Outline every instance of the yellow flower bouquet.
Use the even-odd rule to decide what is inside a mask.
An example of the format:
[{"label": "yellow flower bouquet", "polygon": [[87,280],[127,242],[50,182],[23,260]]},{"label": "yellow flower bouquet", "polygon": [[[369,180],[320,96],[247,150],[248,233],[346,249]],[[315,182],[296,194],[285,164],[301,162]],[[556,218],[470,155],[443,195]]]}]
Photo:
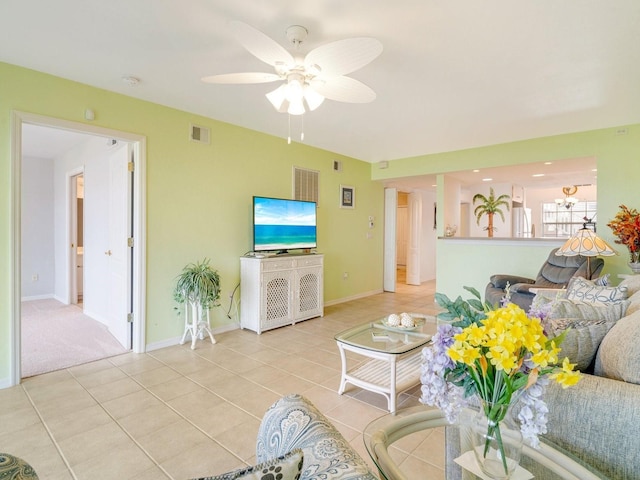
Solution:
[{"label": "yellow flower bouquet", "polygon": [[[505,471],[495,478],[507,478],[519,460],[519,451],[514,465],[508,465],[509,452],[505,452],[505,445],[500,427],[510,407],[519,396],[524,406],[519,414],[520,428],[524,437],[530,440],[533,446],[537,446],[537,435],[546,431],[546,406],[541,398],[548,380],[554,380],[566,388],[578,382],[580,375],[566,357],[559,365],[560,344],[565,335],[550,339],[546,337],[539,319],[528,317],[525,311],[515,304],[507,304],[494,310],[478,301],[463,302],[459,297],[455,303],[437,293],[436,300],[449,311],[444,316],[457,321],[440,325],[431,345],[423,350],[422,385],[422,403],[441,407],[451,422],[465,403],[464,399],[475,396],[479,399],[481,411],[487,421],[483,435],[484,448],[476,448],[476,457],[481,467],[491,449]],[[478,296],[477,291],[468,289]]]}]

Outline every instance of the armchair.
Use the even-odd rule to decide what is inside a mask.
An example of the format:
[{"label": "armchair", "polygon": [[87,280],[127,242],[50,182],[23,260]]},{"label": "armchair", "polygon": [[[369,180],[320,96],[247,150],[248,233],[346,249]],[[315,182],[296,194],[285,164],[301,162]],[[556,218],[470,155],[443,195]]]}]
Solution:
[{"label": "armchair", "polygon": [[[504,296],[507,282],[510,286],[511,302],[517,304],[527,312],[535,295],[530,290],[534,288],[553,288],[557,289],[566,288],[570,280],[574,277],[579,276],[587,278],[593,278],[598,276],[604,265],[604,260],[596,257],[587,263],[587,257],[581,256],[559,256],[555,255],[557,248],[551,251],[546,261],[542,266],[535,279],[519,276],[504,274],[492,275],[485,291],[485,299],[492,304],[497,304]],[[589,265],[592,272],[586,272]]]}]

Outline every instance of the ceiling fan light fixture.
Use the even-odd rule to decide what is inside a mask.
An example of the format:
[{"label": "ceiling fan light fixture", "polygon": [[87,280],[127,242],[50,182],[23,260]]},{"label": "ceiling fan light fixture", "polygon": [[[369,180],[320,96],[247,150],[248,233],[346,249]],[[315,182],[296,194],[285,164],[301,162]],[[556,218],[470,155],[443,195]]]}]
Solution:
[{"label": "ceiling fan light fixture", "polygon": [[305,112],[305,108],[303,102],[302,97],[300,97],[289,102],[289,106],[287,112],[292,115],[303,115]]},{"label": "ceiling fan light fixture", "polygon": [[303,90],[304,98],[308,106],[310,111],[312,111],[319,107],[324,101],[325,97],[320,94],[316,91],[309,85],[305,83]]},{"label": "ceiling fan light fixture", "polygon": [[281,86],[274,90],[266,94],[267,98],[277,111],[281,112],[283,111],[284,103],[286,99],[286,91],[287,85],[283,83]]},{"label": "ceiling fan light fixture", "polygon": [[291,74],[287,77],[286,92],[286,99],[290,102],[294,102],[301,101],[303,95],[303,91],[304,77],[300,74]]}]

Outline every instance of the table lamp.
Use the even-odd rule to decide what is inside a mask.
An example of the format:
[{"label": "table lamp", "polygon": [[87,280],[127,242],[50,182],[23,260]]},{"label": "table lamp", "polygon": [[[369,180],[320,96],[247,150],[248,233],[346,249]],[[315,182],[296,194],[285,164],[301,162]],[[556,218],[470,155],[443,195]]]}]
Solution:
[{"label": "table lamp", "polygon": [[590,260],[591,257],[602,256],[610,256],[617,255],[617,252],[604,240],[597,236],[595,232],[585,227],[581,229],[574,235],[567,240],[564,245],[557,250],[556,255],[561,256],[577,256],[579,255],[587,257],[587,279],[591,279],[592,274]]}]

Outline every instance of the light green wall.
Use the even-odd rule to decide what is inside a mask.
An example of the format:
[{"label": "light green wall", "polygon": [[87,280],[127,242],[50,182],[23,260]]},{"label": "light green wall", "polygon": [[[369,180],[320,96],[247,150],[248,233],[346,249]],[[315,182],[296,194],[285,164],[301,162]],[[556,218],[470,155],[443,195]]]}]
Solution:
[{"label": "light green wall", "polygon": [[[629,273],[627,250],[622,246],[614,244],[614,238],[606,224],[616,213],[621,203],[640,209],[640,194],[638,188],[638,166],[640,162],[640,125],[629,125],[627,135],[615,135],[619,127],[535,139],[466,150],[401,159],[390,162],[388,169],[380,169],[372,165],[372,179],[378,180],[425,174],[437,174],[468,169],[483,168],[593,156],[597,157],[598,175],[598,234],[616,248],[621,255],[606,258],[604,272],[609,272],[617,283],[617,273]],[[511,273],[534,277],[551,248],[547,245],[520,247],[505,246],[497,241],[480,240],[475,243],[439,240],[437,244],[437,290],[452,297],[459,295],[467,296],[462,287],[466,285],[474,287],[483,292],[490,275],[494,273]],[[443,181],[441,174],[438,179],[438,201],[441,205],[445,197],[442,191]],[[441,208],[438,213],[438,228],[442,229],[443,218]],[[567,184],[571,184],[571,179],[567,177]]]},{"label": "light green wall", "polygon": [[[93,125],[143,135],[147,137],[147,325],[146,342],[154,343],[177,337],[182,333],[182,320],[175,315],[171,292],[174,279],[185,264],[207,257],[222,276],[222,306],[213,312],[212,322],[217,326],[230,322],[226,316],[229,294],[239,282],[239,257],[251,249],[251,196],[260,195],[291,198],[293,165],[320,171],[320,199],[318,213],[319,251],[325,254],[325,301],[329,302],[380,290],[382,286],[382,220],[373,231],[373,239],[367,239],[369,215],[383,219],[383,190],[380,184],[370,181],[370,164],[300,144],[287,145],[286,139],[266,135],[206,118],[25,69],[0,63],[0,277],[0,383],[9,376],[10,330],[12,305],[10,265],[11,217],[11,111],[16,110],[83,123],[85,108],[94,109],[96,116]],[[201,145],[187,141],[190,122],[211,128],[211,145]],[[353,185],[356,191],[356,209],[339,209],[339,184]],[[343,162],[342,172],[334,172],[332,168],[335,159]],[[341,279],[344,271],[350,272],[347,280]],[[271,108],[265,103],[261,108]]]},{"label": "light green wall", "polygon": [[[155,343],[181,335],[181,321],[174,315],[171,294],[173,280],[184,264],[207,256],[222,274],[224,306],[213,313],[216,326],[224,324],[228,295],[239,281],[239,256],[250,248],[250,199],[253,194],[291,197],[291,167],[295,165],[320,171],[319,250],[325,254],[325,301],[330,302],[379,290],[382,284],[383,190],[379,180],[399,177],[595,155],[598,160],[598,231],[609,243],[614,241],[604,223],[614,215],[620,202],[640,208],[640,196],[637,189],[637,166],[640,162],[640,125],[629,125],[627,135],[616,136],[614,128],[544,138],[392,161],[386,169],[300,144],[287,145],[285,140],[25,69],[0,63],[0,286],[0,383],[9,376],[11,295],[10,254],[12,199],[10,166],[11,110],[16,110],[81,122],[86,107],[96,111],[95,125],[147,136],[147,343]],[[482,241],[475,245],[439,239],[437,246],[437,290],[452,296],[464,293],[462,285],[471,285],[483,291],[489,275],[501,271],[533,276],[549,250],[548,246],[516,248]],[[211,147],[186,141],[190,121],[212,128]],[[339,209],[338,200],[339,184],[356,186],[356,210]],[[619,246],[620,256],[606,260],[605,272],[628,272],[626,252]],[[366,240],[368,215],[377,217],[373,239]],[[343,160],[344,168],[340,174],[332,171],[333,159]],[[346,281],[341,278],[344,271],[350,274]],[[443,211],[438,211],[440,229]]]}]

